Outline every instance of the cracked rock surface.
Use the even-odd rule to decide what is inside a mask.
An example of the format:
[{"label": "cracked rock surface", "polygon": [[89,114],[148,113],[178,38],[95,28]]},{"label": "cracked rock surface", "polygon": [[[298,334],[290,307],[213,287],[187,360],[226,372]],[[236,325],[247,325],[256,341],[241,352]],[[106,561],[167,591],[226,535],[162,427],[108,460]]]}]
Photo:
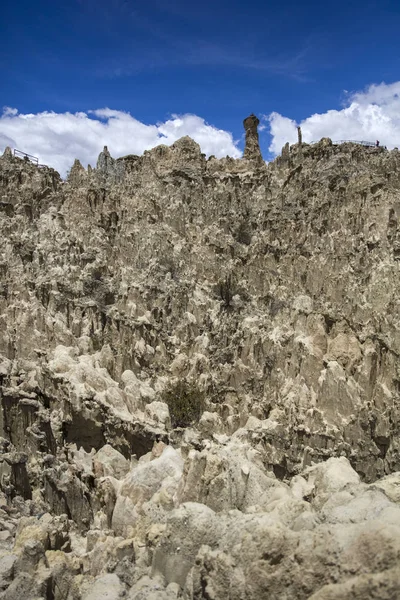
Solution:
[{"label": "cracked rock surface", "polygon": [[113,159],[105,147],[94,169],[85,170],[76,160],[65,182],[51,168],[40,168],[5,151],[0,166],[0,600],[203,600],[398,600],[400,590],[400,152],[351,144],[333,145],[329,139],[289,147],[272,163],[261,162],[252,120],[249,151],[242,160],[206,158],[189,137],[135,156]]}]

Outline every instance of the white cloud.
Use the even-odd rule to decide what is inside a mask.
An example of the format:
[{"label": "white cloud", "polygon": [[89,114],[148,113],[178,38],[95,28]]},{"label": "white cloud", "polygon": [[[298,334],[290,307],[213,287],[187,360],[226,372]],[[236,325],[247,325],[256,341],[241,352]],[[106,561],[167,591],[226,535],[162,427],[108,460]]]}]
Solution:
[{"label": "white cloud", "polygon": [[298,123],[291,119],[274,112],[269,115],[270,129],[272,139],[269,149],[273,154],[279,154],[283,145],[287,142],[292,143],[297,142],[297,125],[301,125],[303,140],[305,142],[317,141],[323,137],[329,137],[334,140],[364,140],[374,142],[378,140],[389,148],[400,147],[400,81],[390,84],[381,83],[369,86],[365,91],[348,94],[346,106],[341,110],[330,110],[321,114],[315,114]]},{"label": "white cloud", "polygon": [[160,144],[171,144],[182,136],[188,135],[198,142],[203,152],[207,155],[241,157],[241,152],[229,132],[215,128],[196,115],[187,114],[180,116],[174,115],[167,121],[153,125],[147,125],[133,118],[129,113],[105,108],[86,112],[68,113],[45,112],[34,114],[19,114],[16,108],[4,107],[0,122],[0,151],[8,145],[38,157],[40,163],[55,167],[63,176],[72,165],[75,158],[79,158],[85,167],[89,163],[95,165],[99,153],[106,144],[114,157],[130,154],[142,154],[144,150],[152,148]]},{"label": "white cloud", "polygon": [[6,106],[3,109],[3,115],[6,116],[15,116],[18,112],[18,110],[17,109]]}]

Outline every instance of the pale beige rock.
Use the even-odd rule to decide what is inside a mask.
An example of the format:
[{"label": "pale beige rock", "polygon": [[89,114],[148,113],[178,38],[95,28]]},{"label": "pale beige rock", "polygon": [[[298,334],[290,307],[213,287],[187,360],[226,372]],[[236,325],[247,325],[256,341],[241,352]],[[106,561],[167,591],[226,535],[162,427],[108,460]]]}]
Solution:
[{"label": "pale beige rock", "polygon": [[97,578],[93,583],[90,590],[84,594],[82,600],[118,600],[122,598],[123,587],[118,577],[114,574],[108,574]]},{"label": "pale beige rock", "polygon": [[381,573],[365,575],[365,574],[355,577],[344,583],[326,585],[308,599],[311,600],[342,600],[346,597],[346,600],[363,600],[367,598],[373,600],[395,600],[399,597],[400,583],[400,573],[398,567],[386,570]]},{"label": "pale beige rock", "polygon": [[93,468],[95,475],[99,477],[108,476],[114,477],[116,479],[121,479],[128,473],[130,466],[128,460],[123,455],[108,444],[105,444],[93,457]]},{"label": "pale beige rock", "polygon": [[154,401],[146,405],[145,410],[145,414],[149,419],[153,421],[157,424],[163,426],[168,430],[170,429],[171,425],[171,421],[168,406],[165,402]]},{"label": "pale beige rock", "polygon": [[[0,157],[0,516],[5,564],[0,593],[3,598],[79,600],[87,594],[106,592],[108,580],[114,597],[253,600],[265,598],[399,598],[399,484],[400,457],[399,364],[399,192],[400,153],[350,144],[335,145],[327,138],[317,143],[286,145],[282,158],[265,164],[259,151],[256,116],[245,122],[247,145],[243,160],[204,158],[197,143],[187,137],[136,156],[114,159],[105,147],[94,170],[75,164],[66,183],[53,171],[9,155]],[[171,427],[190,410],[191,427]],[[174,387],[192,393],[169,395],[167,407],[165,391]]]}]

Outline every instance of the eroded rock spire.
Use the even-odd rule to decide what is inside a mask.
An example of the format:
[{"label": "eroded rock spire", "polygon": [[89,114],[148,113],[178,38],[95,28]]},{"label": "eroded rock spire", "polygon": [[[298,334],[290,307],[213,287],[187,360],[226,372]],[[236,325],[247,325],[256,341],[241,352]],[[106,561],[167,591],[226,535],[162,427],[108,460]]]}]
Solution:
[{"label": "eroded rock spire", "polygon": [[107,178],[111,177],[115,180],[120,180],[123,176],[124,168],[122,162],[117,160],[112,157],[109,151],[107,146],[104,146],[103,151],[99,155],[96,166],[96,170],[101,174]]},{"label": "eroded rock spire", "polygon": [[246,143],[244,153],[244,158],[250,160],[263,161],[261,151],[259,145],[259,138],[257,129],[260,122],[258,118],[252,113],[251,115],[244,119],[243,123],[246,133]]},{"label": "eroded rock spire", "polygon": [[112,157],[106,145],[103,150],[99,155],[97,162],[96,168],[105,174],[109,174],[113,172],[115,160]]},{"label": "eroded rock spire", "polygon": [[79,184],[83,183],[83,182],[87,176],[87,173],[80,161],[77,159],[75,159],[74,163],[69,172],[68,177],[67,177],[69,182],[73,184]]},{"label": "eroded rock spire", "polygon": [[4,149],[3,158],[8,160],[13,158],[13,156],[11,148],[8,146]]}]

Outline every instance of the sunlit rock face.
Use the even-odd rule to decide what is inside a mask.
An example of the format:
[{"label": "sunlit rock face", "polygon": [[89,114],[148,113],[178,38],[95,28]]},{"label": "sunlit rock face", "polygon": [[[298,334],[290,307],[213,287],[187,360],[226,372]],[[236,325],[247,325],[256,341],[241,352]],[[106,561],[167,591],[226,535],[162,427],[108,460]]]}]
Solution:
[{"label": "sunlit rock face", "polygon": [[196,142],[187,137],[136,156],[113,159],[106,146],[95,168],[87,171],[76,160],[65,182],[50,168],[40,168],[5,151],[0,163],[0,598],[71,600],[158,599],[214,600],[400,598],[400,276],[400,152],[324,141],[290,146],[273,163],[263,163],[258,144],[257,117],[245,119],[247,145],[243,160],[205,158]]}]

